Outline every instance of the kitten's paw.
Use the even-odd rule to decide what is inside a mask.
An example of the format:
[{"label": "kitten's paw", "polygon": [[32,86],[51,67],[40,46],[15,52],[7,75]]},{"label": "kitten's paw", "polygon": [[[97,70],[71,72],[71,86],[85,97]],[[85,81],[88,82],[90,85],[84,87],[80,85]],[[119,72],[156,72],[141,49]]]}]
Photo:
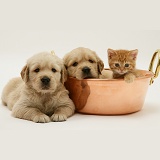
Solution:
[{"label": "kitten's paw", "polygon": [[51,120],[55,122],[59,122],[66,121],[67,120],[67,116],[65,114],[61,113],[55,113],[51,116]]},{"label": "kitten's paw", "polygon": [[130,83],[134,82],[135,78],[136,77],[130,76],[125,76],[124,78],[125,82]]},{"label": "kitten's paw", "polygon": [[48,115],[42,114],[40,115],[36,115],[33,119],[34,122],[39,123],[47,123],[51,121],[50,117],[46,116]]}]

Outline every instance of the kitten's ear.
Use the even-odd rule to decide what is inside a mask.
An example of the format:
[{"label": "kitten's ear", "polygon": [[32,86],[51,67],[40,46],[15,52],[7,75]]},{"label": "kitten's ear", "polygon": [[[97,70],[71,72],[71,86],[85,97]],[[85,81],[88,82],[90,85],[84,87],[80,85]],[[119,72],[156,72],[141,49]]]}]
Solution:
[{"label": "kitten's ear", "polygon": [[138,49],[137,49],[130,51],[130,54],[133,58],[133,60],[136,60],[138,53]]},{"label": "kitten's ear", "polygon": [[108,55],[108,59],[110,59],[117,54],[116,53],[112,48],[111,50],[110,47],[107,51]]}]

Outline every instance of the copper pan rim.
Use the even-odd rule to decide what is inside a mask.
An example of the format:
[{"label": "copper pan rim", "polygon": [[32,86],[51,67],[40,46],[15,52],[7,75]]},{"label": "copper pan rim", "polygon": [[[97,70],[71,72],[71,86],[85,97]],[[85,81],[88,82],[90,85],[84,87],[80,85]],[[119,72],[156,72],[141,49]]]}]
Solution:
[{"label": "copper pan rim", "polygon": [[[104,81],[116,83],[114,82],[121,82],[125,80],[121,79],[104,79],[92,78],[88,78],[80,80],[75,78],[76,77],[70,77],[68,78],[74,79],[78,81]],[[139,70],[141,71],[146,73],[146,74],[142,76],[135,79],[136,81],[139,80],[144,79],[153,78],[154,76],[153,72],[145,70]],[[106,69],[104,70],[108,70],[110,69]]]}]

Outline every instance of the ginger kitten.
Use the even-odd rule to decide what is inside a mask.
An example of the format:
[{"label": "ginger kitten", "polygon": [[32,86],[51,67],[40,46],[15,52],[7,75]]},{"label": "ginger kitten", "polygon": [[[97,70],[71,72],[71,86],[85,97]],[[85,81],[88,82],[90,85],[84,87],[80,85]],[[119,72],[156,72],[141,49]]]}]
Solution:
[{"label": "ginger kitten", "polygon": [[134,80],[138,75],[138,73],[135,67],[136,67],[136,60],[138,52],[138,50],[137,49],[133,50],[118,50],[108,49],[108,61],[110,68],[113,72],[113,78],[117,79],[122,78],[128,83],[130,83],[134,81]]}]

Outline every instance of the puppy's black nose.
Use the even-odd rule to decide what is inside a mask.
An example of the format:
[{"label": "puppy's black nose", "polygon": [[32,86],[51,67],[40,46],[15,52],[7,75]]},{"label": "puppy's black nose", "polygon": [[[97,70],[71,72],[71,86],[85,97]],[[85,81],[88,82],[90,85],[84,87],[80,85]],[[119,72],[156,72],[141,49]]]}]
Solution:
[{"label": "puppy's black nose", "polygon": [[82,70],[83,72],[87,74],[90,73],[90,68],[88,67],[84,67]]},{"label": "puppy's black nose", "polygon": [[51,79],[47,77],[43,77],[41,80],[44,85],[45,85],[49,84],[50,80]]}]

